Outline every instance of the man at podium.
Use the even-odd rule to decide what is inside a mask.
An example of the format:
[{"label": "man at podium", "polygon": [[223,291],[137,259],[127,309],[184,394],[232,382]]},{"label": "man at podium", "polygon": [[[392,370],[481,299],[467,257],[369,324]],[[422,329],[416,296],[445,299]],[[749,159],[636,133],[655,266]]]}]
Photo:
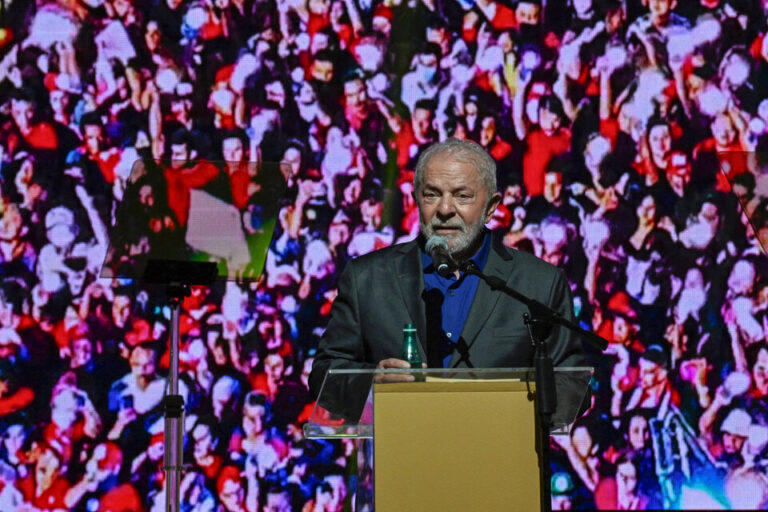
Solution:
[{"label": "man at podium", "polygon": [[[485,228],[502,198],[497,191],[495,162],[478,143],[449,138],[444,142],[430,146],[419,157],[414,174],[414,198],[419,209],[420,234],[415,240],[381,249],[350,261],[340,276],[337,296],[310,375],[310,388],[316,397],[329,368],[410,368],[409,363],[400,359],[403,325],[416,324],[423,359],[431,367],[532,367],[533,348],[523,317],[529,311],[523,304],[491,287],[479,278],[462,271],[459,264],[471,260],[484,274],[500,278],[511,288],[550,307],[573,321],[572,299],[567,279],[561,270],[527,253],[507,248]],[[555,366],[587,366],[586,359],[580,340],[559,326],[554,326],[546,343]],[[438,272],[438,267],[447,260],[452,266],[442,276]]]}]

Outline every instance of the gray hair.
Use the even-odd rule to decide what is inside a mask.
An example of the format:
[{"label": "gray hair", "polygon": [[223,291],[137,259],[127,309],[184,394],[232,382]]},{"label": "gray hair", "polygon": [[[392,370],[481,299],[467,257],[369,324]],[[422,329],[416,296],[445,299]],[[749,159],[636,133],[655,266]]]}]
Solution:
[{"label": "gray hair", "polygon": [[456,160],[473,165],[478,172],[488,193],[489,198],[497,191],[496,164],[492,157],[486,152],[484,148],[475,142],[462,140],[454,138],[449,138],[443,142],[431,145],[420,155],[415,168],[414,179],[414,190],[418,190],[422,182],[424,170],[431,158],[437,154],[445,154],[452,157]]}]

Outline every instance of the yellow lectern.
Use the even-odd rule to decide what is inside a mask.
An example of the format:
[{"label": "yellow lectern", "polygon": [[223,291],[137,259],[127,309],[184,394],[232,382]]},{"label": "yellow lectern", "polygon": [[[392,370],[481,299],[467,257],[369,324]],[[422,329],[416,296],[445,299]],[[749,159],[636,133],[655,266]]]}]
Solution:
[{"label": "yellow lectern", "polygon": [[[312,417],[305,427],[305,434],[311,438],[355,437],[373,439],[374,457],[374,496],[376,512],[429,511],[535,511],[541,509],[539,464],[533,369],[432,369],[428,370],[329,370]],[[558,433],[566,432],[581,404],[592,372],[590,368],[556,369],[558,407],[553,421]]]}]

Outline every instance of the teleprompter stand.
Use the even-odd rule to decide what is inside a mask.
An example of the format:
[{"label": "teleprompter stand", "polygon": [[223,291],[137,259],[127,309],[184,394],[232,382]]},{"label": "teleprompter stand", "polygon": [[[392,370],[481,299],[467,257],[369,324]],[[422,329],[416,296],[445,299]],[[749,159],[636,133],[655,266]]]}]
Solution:
[{"label": "teleprompter stand", "polygon": [[[175,161],[160,161],[145,159],[134,163],[124,196],[116,212],[115,224],[110,231],[110,240],[100,277],[138,280],[142,284],[162,287],[171,310],[169,387],[164,400],[164,469],[166,473],[166,512],[180,511],[180,493],[184,432],[184,401],[179,392],[180,303],[190,294],[190,286],[209,286],[216,281],[236,281],[240,284],[260,278],[277,221],[280,202],[286,190],[286,178],[290,170],[288,165],[275,162]],[[155,185],[167,174],[183,176],[192,174],[212,176],[206,184],[172,192],[188,199],[187,217],[183,223],[168,213],[169,191]],[[245,171],[252,178],[246,189],[253,192],[245,205],[234,204],[232,174]]]},{"label": "teleprompter stand", "polygon": [[163,398],[164,414],[164,469],[166,473],[166,511],[175,512],[179,510],[180,483],[183,466],[184,414],[184,399],[179,393],[179,357],[180,307],[182,300],[190,294],[190,287],[194,285],[210,286],[217,277],[217,262],[199,262],[149,259],[145,268],[143,277],[145,283],[164,286],[168,304],[171,309],[170,356],[169,392]]}]

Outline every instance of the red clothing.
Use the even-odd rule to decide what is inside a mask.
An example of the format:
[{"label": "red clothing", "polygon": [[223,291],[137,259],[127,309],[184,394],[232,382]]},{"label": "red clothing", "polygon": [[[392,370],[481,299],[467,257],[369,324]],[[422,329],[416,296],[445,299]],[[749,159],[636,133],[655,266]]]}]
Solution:
[{"label": "red clothing", "polygon": [[492,20],[490,20],[491,26],[498,31],[504,31],[510,29],[517,29],[518,27],[514,10],[500,3],[495,3],[496,9],[495,14]]},{"label": "red clothing", "polygon": [[527,137],[528,146],[523,157],[523,180],[529,197],[542,195],[544,188],[544,177],[547,166],[554,157],[567,153],[570,149],[571,143],[571,135],[569,130],[561,128],[551,135],[547,135],[543,130],[536,128]]},{"label": "red clothing", "polygon": [[64,498],[70,487],[70,483],[62,476],[57,477],[52,483],[48,489],[43,492],[40,496],[36,496],[36,484],[34,480],[34,472],[32,472],[17,483],[17,488],[22,494],[25,500],[38,509],[42,511],[50,511],[67,508],[64,502]]},{"label": "red clothing", "polygon": [[189,167],[185,167],[181,169],[165,169],[164,173],[168,188],[168,204],[170,208],[175,214],[180,226],[186,226],[189,214],[190,200],[190,190],[194,188],[200,188],[210,182],[217,177],[219,170],[213,164],[206,162],[200,162]]},{"label": "red clothing", "polygon": [[114,184],[115,176],[115,168],[120,161],[121,157],[120,150],[113,148],[108,151],[100,152],[95,158],[91,157],[92,159],[97,165],[107,183],[111,185]]},{"label": "red clothing", "polygon": [[200,466],[198,463],[198,466],[203,472],[206,478],[213,480],[217,478],[217,477],[224,465],[224,461],[222,456],[218,455],[213,455],[213,459],[212,463],[207,466]]},{"label": "red clothing", "polygon": [[498,137],[494,141],[489,149],[490,154],[496,161],[502,160],[507,157],[512,153],[512,147],[510,144]]},{"label": "red clothing", "polygon": [[42,122],[32,127],[29,133],[24,137],[27,143],[34,148],[39,149],[57,149],[58,145],[57,135],[53,126],[45,122]]},{"label": "red clothing", "polygon": [[402,129],[394,136],[394,145],[397,152],[397,164],[400,169],[405,169],[411,157],[411,149],[413,146],[418,147],[418,143],[415,138],[412,128],[409,122],[403,122]]},{"label": "red clothing", "polygon": [[610,119],[601,120],[599,130],[601,135],[609,139],[612,148],[614,147],[618,139],[618,135],[620,130],[618,120],[614,118],[608,118]]},{"label": "red clothing", "polygon": [[143,512],[143,508],[140,497],[134,487],[127,482],[108,491],[100,498],[98,512]]},{"label": "red clothing", "polygon": [[20,388],[14,393],[12,395],[0,398],[0,417],[23,409],[29,405],[34,399],[34,392],[32,389],[25,387]]},{"label": "red clothing", "polygon": [[250,198],[248,188],[251,182],[251,177],[248,172],[247,168],[247,164],[243,164],[240,168],[229,175],[232,198],[234,206],[239,210],[245,210],[246,207]]},{"label": "red clothing", "polygon": [[739,141],[736,141],[723,150],[717,149],[714,138],[709,138],[698,144],[694,150],[693,155],[695,160],[700,152],[711,152],[716,153],[720,164],[720,172],[717,173],[715,189],[721,192],[731,192],[731,187],[730,180],[739,175],[748,172],[747,161],[747,152],[744,151]]},{"label": "red clothing", "polygon": [[310,37],[321,31],[330,25],[330,18],[328,14],[321,15],[309,13],[309,18],[307,24],[307,32],[310,36]]}]

